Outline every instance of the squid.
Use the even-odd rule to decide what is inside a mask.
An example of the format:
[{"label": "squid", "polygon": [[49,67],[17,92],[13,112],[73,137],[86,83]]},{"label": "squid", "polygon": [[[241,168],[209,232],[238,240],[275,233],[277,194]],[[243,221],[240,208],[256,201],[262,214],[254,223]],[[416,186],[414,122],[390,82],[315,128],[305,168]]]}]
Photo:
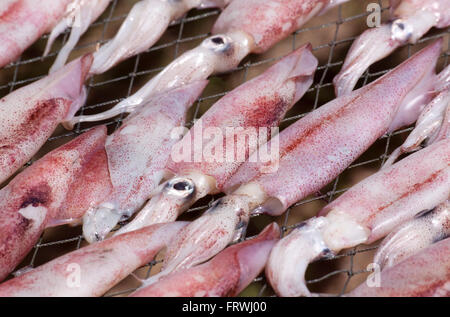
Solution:
[{"label": "squid", "polygon": [[[245,83],[226,95],[210,108],[194,125],[179,143],[175,144],[166,167],[167,171],[174,176],[165,182],[152,194],[152,198],[131,223],[121,228],[116,234],[134,230],[153,223],[173,221],[199,199],[209,194],[225,191],[224,184],[237,170],[250,154],[254,153],[260,144],[264,144],[271,135],[278,131],[273,131],[287,112],[303,95],[311,85],[318,62],[311,52],[311,47],[308,43],[282,59],[259,76]],[[186,157],[178,154],[186,149],[192,149],[193,155]],[[207,149],[212,149],[221,156],[207,156]],[[252,131],[256,137],[246,143],[246,137],[252,138]],[[207,134],[212,131],[213,135]]]},{"label": "squid", "polygon": [[85,102],[86,94],[83,84],[92,62],[92,55],[88,54],[72,62],[62,69],[31,84],[14,91],[0,100],[0,184],[7,179],[33,157],[40,148],[52,134],[60,122],[73,116]]},{"label": "squid", "polygon": [[237,67],[244,57],[251,53],[263,53],[275,44],[285,38],[314,16],[321,12],[327,7],[345,1],[313,0],[304,1],[292,0],[247,0],[245,1],[232,1],[222,12],[212,30],[212,36],[207,38],[197,47],[183,54],[171,63],[133,95],[119,103],[111,109],[102,113],[88,116],[79,116],[67,121],[64,126],[70,130],[75,124],[82,122],[88,122],[105,120],[125,112],[129,112],[138,105],[143,103],[152,94],[183,85],[187,83],[208,78],[212,74],[222,73]]},{"label": "squid", "polygon": [[51,227],[79,220],[90,205],[106,195],[112,188],[109,178],[106,153],[104,146],[107,137],[106,128],[102,126],[91,130],[83,134],[66,144],[52,151],[19,174],[5,187],[0,192],[0,281],[4,279],[20,262],[33,247],[45,229]]},{"label": "squid", "polygon": [[24,51],[44,34],[51,31],[62,17],[64,17],[67,7],[74,0],[61,0],[57,1],[51,0],[40,0],[38,6],[35,0],[2,0],[0,4],[0,68],[16,60]]},{"label": "squid", "polygon": [[450,66],[447,66],[438,76],[438,84],[435,90],[436,97],[424,108],[417,121],[416,126],[402,145],[393,152],[383,166],[391,166],[399,156],[405,153],[409,153],[419,149],[422,145],[426,146],[442,138],[450,137],[450,106]]},{"label": "squid", "polygon": [[397,264],[382,271],[380,275],[380,285],[376,287],[369,287],[365,282],[346,296],[361,297],[410,297],[414,296],[429,297],[433,296],[442,297],[446,297],[450,296],[450,237],[436,243],[426,248],[420,252],[405,259]]},{"label": "squid", "polygon": [[227,297],[236,296],[256,278],[263,270],[271,249],[278,239],[280,235],[280,231],[277,224],[273,223],[268,226],[256,237],[229,247],[208,262],[189,269],[174,273],[161,280],[157,283],[146,286],[144,281],[143,286],[131,294],[132,297]]},{"label": "squid", "polygon": [[49,72],[52,73],[62,68],[66,62],[72,50],[74,49],[80,38],[87,30],[92,23],[99,18],[101,14],[105,11],[111,1],[112,0],[71,0],[67,7],[64,15],[53,29],[50,35],[45,49],[44,56],[47,56],[50,51],[53,44],[57,37],[67,30],[65,29],[72,28],[67,42],[59,52],[56,59]]},{"label": "squid", "polygon": [[409,43],[414,44],[426,33],[433,27],[442,28],[447,28],[450,24],[450,2],[446,0],[391,0],[391,22],[367,30],[354,41],[346,58],[343,66],[340,72],[333,80],[337,97],[338,96],[349,94],[357,84],[358,80],[367,68],[372,64],[382,59],[390,54],[399,47]]},{"label": "squid", "polygon": [[431,209],[448,199],[450,192],[450,139],[444,139],[403,159],[391,166],[383,169],[354,186],[319,212],[318,216],[298,225],[290,234],[279,242],[272,250],[266,270],[266,275],[277,294],[284,296],[293,296],[310,295],[304,280],[304,273],[310,261],[337,254],[340,250],[362,244],[370,244],[392,232],[397,226],[412,218],[421,211]]},{"label": "squid", "polygon": [[168,224],[158,224],[100,242],[100,243],[86,246],[51,261],[0,285],[0,297],[86,297],[101,296],[134,271],[152,261],[156,255],[177,233],[186,223],[181,221]]},{"label": "squid", "polygon": [[[251,215],[263,213],[275,216],[281,214],[297,201],[317,191],[336,177],[374,142],[388,131],[411,116],[409,105],[428,93],[435,80],[434,69],[442,47],[442,41],[436,41],[381,78],[349,95],[338,98],[310,113],[281,132],[278,138],[272,138],[267,145],[268,150],[276,149],[279,153],[279,159],[265,162],[252,159],[252,155],[227,182],[225,186],[233,192],[218,200],[200,217],[181,230],[180,234],[169,244],[165,257],[164,266],[160,273],[152,277],[149,283],[153,283],[174,271],[185,269],[205,261],[219,252],[231,242],[238,240],[244,233]],[[288,270],[275,268],[269,272],[269,276],[275,276],[274,270],[283,276]],[[312,252],[320,248],[307,244],[308,247],[294,249]],[[441,182],[434,181],[435,186],[449,180],[442,175]],[[288,282],[295,280],[299,274],[290,274]],[[288,259],[294,253],[290,252],[284,258]],[[279,149],[275,145],[279,138]],[[356,197],[367,199],[361,194]],[[444,159],[440,166],[447,164]],[[419,164],[428,168],[429,164]],[[431,155],[428,160],[436,157]],[[407,186],[403,181],[400,185]],[[378,102],[382,98],[384,103]],[[350,221],[353,226],[355,221]]]},{"label": "squid", "polygon": [[97,50],[94,55],[94,61],[89,74],[94,75],[104,73],[122,61],[126,59],[144,52],[156,43],[170,24],[172,22],[182,17],[185,13],[194,8],[225,7],[231,0],[147,0],[143,0],[136,3],[133,7],[114,38],[106,43]]},{"label": "squid", "polygon": [[398,227],[387,236],[379,247],[373,261],[382,270],[392,267],[409,257],[415,254],[429,246],[437,242],[450,236],[450,202],[448,200],[438,206],[430,210],[426,210],[418,214],[412,219]]},{"label": "squid", "polygon": [[83,217],[83,231],[87,241],[92,242],[102,240],[111,229],[124,217],[129,217],[144,204],[148,197],[161,181],[164,175],[164,167],[171,153],[172,146],[180,139],[181,135],[177,132],[177,128],[185,126],[187,110],[201,94],[208,82],[204,80],[186,85],[182,87],[153,96],[147,105],[142,106],[125,119],[121,127],[107,138],[105,146],[107,155],[107,167],[109,171],[109,178],[113,187],[112,192],[97,205],[92,204]]}]

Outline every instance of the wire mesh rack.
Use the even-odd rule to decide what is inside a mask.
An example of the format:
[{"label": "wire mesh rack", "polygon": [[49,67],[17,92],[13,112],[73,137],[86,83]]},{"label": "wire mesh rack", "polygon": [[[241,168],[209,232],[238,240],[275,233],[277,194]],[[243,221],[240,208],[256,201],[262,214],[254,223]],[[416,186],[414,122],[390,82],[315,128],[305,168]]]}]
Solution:
[{"label": "wire mesh rack", "polygon": [[[306,42],[312,42],[314,55],[320,60],[313,84],[305,96],[288,114],[281,124],[283,128],[334,98],[332,80],[339,70],[352,41],[367,28],[367,5],[374,2],[380,5],[383,22],[388,19],[389,4],[385,0],[359,1],[354,0],[337,7],[324,14],[313,19],[286,39],[262,55],[251,55],[244,60],[239,67],[225,74],[212,77],[207,88],[191,109],[189,126],[205,112],[212,104],[229,91],[265,70],[270,64]],[[210,30],[220,10],[193,11],[172,24],[158,43],[147,51],[126,61],[104,74],[92,77],[87,83],[88,101],[79,113],[86,114],[101,112],[113,106],[134,92],[172,60],[187,50],[196,46],[210,34],[204,30]],[[334,199],[362,179],[377,171],[394,148],[400,145],[412,127],[383,136],[363,155],[325,188],[290,207],[284,215],[277,218],[258,216],[252,218],[247,233],[248,237],[257,234],[265,225],[274,220],[280,224],[284,235],[300,222],[314,215],[320,208]],[[353,247],[332,258],[314,263],[307,271],[307,283],[312,291],[325,294],[341,295],[363,282],[369,273],[368,267],[377,245]],[[10,92],[45,76],[59,49],[55,49],[47,57],[41,57],[48,36],[44,36],[15,62],[0,70],[0,97]],[[19,272],[42,264],[61,255],[79,248],[85,244],[79,227],[66,226],[46,230],[22,264]],[[114,36],[130,9],[137,0],[113,0],[105,12],[83,37],[73,53],[72,59],[92,50]],[[434,39],[444,36],[446,48],[439,60],[439,70],[447,65],[450,47],[450,28],[431,31],[415,45],[408,45],[398,50],[388,58],[371,66],[360,79],[358,86],[364,85],[382,75]],[[77,125],[73,131],[58,129],[43,148],[28,165],[46,153],[92,127],[88,125]],[[274,294],[262,274],[240,296],[270,296]],[[134,290],[140,284],[131,276],[108,292],[105,296],[123,296]],[[202,199],[182,217],[189,220],[199,216],[218,196]],[[157,259],[135,272],[135,276],[145,278],[157,271],[161,261]],[[106,122],[110,133],[119,127],[124,116],[120,115]],[[69,37],[66,31],[56,45],[60,48]]]}]

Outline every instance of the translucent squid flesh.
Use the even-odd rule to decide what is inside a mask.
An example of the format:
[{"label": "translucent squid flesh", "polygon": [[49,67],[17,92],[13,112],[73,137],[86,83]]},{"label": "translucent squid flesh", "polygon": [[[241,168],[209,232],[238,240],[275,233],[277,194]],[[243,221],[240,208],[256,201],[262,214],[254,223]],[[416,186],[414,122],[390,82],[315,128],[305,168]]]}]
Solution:
[{"label": "translucent squid flesh", "polygon": [[50,0],[44,0],[40,1],[38,6],[35,0],[2,0],[0,4],[0,68],[16,60],[24,51],[44,34],[51,31],[51,30],[65,14],[67,6],[72,0],[62,0],[58,1]]},{"label": "translucent squid flesh", "polygon": [[0,285],[0,297],[60,297],[64,296],[73,297],[84,297],[101,296],[127,276],[137,269],[153,260],[155,256],[186,223],[177,222],[169,224],[159,224],[147,227],[140,230],[106,240],[96,244],[87,246],[60,257]]},{"label": "translucent squid flesh", "polygon": [[450,137],[450,132],[449,128],[450,124],[450,65],[438,75],[437,85],[435,91],[437,95],[423,110],[418,119],[415,127],[404,143],[391,154],[384,166],[390,166],[401,154],[412,152],[418,149],[423,143],[425,146],[444,138]]},{"label": "translucent squid flesh", "polygon": [[[153,223],[173,221],[177,218],[179,214],[188,209],[194,202],[208,194],[225,190],[224,184],[247,158],[251,154],[271,136],[271,128],[276,127],[289,109],[300,99],[312,83],[314,73],[317,66],[317,59],[311,54],[311,45],[305,45],[285,57],[262,74],[232,91],[225,96],[210,108],[179,143],[175,145],[166,167],[169,172],[175,175],[161,186],[159,191],[155,192],[151,200],[131,223],[121,229],[118,233],[136,229]],[[203,155],[206,149],[212,149],[221,157],[207,157]],[[252,131],[258,135],[256,140],[245,143],[245,138]],[[179,157],[178,153],[192,148],[193,155]],[[207,135],[212,128],[215,135]],[[203,143],[198,147],[199,142]],[[200,157],[196,158],[199,153]]]},{"label": "translucent squid flesh", "polygon": [[[226,187],[231,189],[241,185],[231,194],[218,200],[205,214],[188,225],[169,245],[162,272],[153,277],[153,282],[172,271],[185,268],[202,262],[210,258],[244,233],[251,213],[268,213],[272,215],[279,215],[296,202],[323,187],[337,176],[374,142],[388,131],[394,120],[403,114],[403,105],[428,92],[423,88],[424,79],[430,79],[441,49],[442,41],[438,41],[420,52],[378,80],[356,91],[350,95],[341,97],[314,111],[281,132],[279,136],[279,162],[259,162],[250,158],[226,183]],[[277,139],[271,138],[268,148],[275,148]],[[382,104],[378,100],[386,100]]]},{"label": "translucent squid flesh", "polygon": [[122,218],[127,218],[142,206],[161,181],[164,175],[164,168],[170,156],[172,147],[181,137],[177,129],[185,125],[187,111],[194,102],[201,94],[208,81],[204,80],[153,96],[147,105],[142,106],[125,119],[121,127],[106,139],[106,148],[110,177],[114,190],[98,205],[92,205],[83,218],[83,232],[87,241],[92,242],[104,239],[107,234],[113,229]]},{"label": "translucent squid flesh", "polygon": [[433,296],[444,297],[450,296],[450,239],[448,238],[431,245],[417,254],[413,255],[393,266],[382,271],[380,277],[380,285],[377,287],[369,287],[365,282],[347,295],[357,297],[419,297],[429,297]]},{"label": "translucent squid flesh", "polygon": [[232,0],[143,0],[136,3],[133,7],[114,38],[98,49],[94,56],[94,61],[90,73],[92,75],[100,74],[105,72],[122,61],[126,59],[144,52],[156,43],[170,24],[172,22],[180,18],[187,12],[193,8],[224,7]]},{"label": "translucent squid flesh", "polygon": [[412,218],[421,211],[431,209],[448,199],[450,191],[450,139],[445,139],[411,155],[391,166],[383,169],[354,186],[341,196],[327,206],[315,217],[301,224],[275,246],[271,254],[266,270],[266,274],[271,284],[280,296],[292,296],[311,295],[305,285],[304,273],[310,261],[332,255],[343,249],[355,246],[362,243],[369,244],[387,235],[399,225]]},{"label": "translucent squid flesh", "polygon": [[450,203],[448,200],[431,210],[427,210],[418,214],[412,219],[398,227],[385,238],[378,249],[373,262],[377,263],[381,269],[385,269],[391,267],[431,245],[450,236]]},{"label": "translucent squid flesh", "polygon": [[253,52],[261,53],[299,28],[302,24],[325,8],[331,2],[327,0],[311,0],[307,1],[289,0],[248,0],[244,1],[232,1],[222,12],[213,29],[213,36],[206,39],[197,47],[183,54],[170,64],[138,91],[109,110],[103,113],[89,116],[79,116],[67,122],[66,127],[71,128],[77,123],[82,122],[106,120],[124,112],[130,112],[133,108],[147,100],[152,94],[183,85],[187,83],[208,78],[212,74],[225,72],[237,67],[244,57]]},{"label": "translucent squid flesh", "polygon": [[450,25],[450,2],[446,0],[399,0],[391,2],[391,12],[392,22],[366,30],[362,35],[353,42],[340,73],[334,79],[335,90],[337,96],[348,94],[352,91],[360,77],[369,66],[387,56],[397,48],[408,43],[415,43],[429,30],[433,27],[444,28]]},{"label": "translucent squid flesh", "polygon": [[84,103],[86,95],[83,84],[92,61],[92,55],[87,55],[74,61],[59,71],[29,85],[16,90],[0,100],[0,183],[4,181],[31,159],[52,134],[60,122],[73,116]]},{"label": "translucent squid flesh", "polygon": [[241,243],[231,246],[220,253],[208,262],[189,269],[174,273],[160,280],[158,283],[147,286],[144,280],[143,286],[129,296],[136,297],[225,297],[236,296],[256,278],[260,274],[264,267],[271,249],[281,234],[277,224],[272,223],[256,237]]},{"label": "translucent squid flesh", "polygon": [[47,56],[56,38],[69,28],[71,28],[70,36],[65,44],[58,54],[56,59],[49,72],[52,73],[62,68],[66,62],[72,50],[74,49],[80,38],[87,30],[92,23],[99,18],[99,17],[106,9],[111,1],[112,0],[72,0],[67,6],[65,14],[53,29],[50,35],[45,49],[44,56]]},{"label": "translucent squid flesh", "polygon": [[104,147],[107,135],[105,127],[99,127],[89,131],[66,144],[54,150],[16,176],[9,184],[0,191],[0,280],[4,279],[20,262],[33,247],[45,228],[73,221],[82,217],[83,211],[88,209],[91,203],[105,196],[111,189],[107,167],[107,159]]}]

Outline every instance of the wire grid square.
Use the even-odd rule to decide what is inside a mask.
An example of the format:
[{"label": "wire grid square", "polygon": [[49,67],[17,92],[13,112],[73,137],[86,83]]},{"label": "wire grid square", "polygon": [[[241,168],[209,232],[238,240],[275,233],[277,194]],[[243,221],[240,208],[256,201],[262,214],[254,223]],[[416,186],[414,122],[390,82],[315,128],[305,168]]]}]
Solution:
[{"label": "wire grid square", "polygon": [[[210,78],[210,84],[191,109],[189,127],[218,99],[237,86],[261,73],[277,60],[309,40],[313,45],[313,51],[320,61],[313,84],[305,96],[288,114],[282,123],[281,129],[334,98],[332,79],[339,70],[351,43],[366,27],[365,20],[369,13],[365,9],[370,2],[378,2],[382,9],[383,21],[387,20],[389,7],[387,1],[359,1],[353,0],[334,9],[322,16],[315,17],[299,30],[264,54],[248,56],[235,70]],[[92,77],[87,83],[88,101],[78,114],[98,113],[109,108],[133,93],[174,59],[187,50],[194,47],[210,34],[204,30],[210,30],[220,10],[198,11],[194,10],[185,17],[171,24],[163,38],[154,46],[143,53],[124,62],[105,74]],[[247,236],[255,235],[268,223],[275,220],[280,224],[284,236],[298,223],[314,215],[320,208],[334,199],[360,180],[377,171],[394,148],[402,143],[412,126],[384,136],[331,183],[319,192],[304,199],[294,205],[282,216],[275,219],[267,216],[252,217]],[[307,285],[315,292],[341,295],[363,281],[369,272],[366,268],[377,246],[357,246],[332,258],[314,263],[307,273]],[[43,59],[40,55],[49,35],[45,35],[15,62],[0,70],[0,96],[45,76],[59,50],[54,50]],[[21,266],[27,268],[37,266],[65,253],[78,249],[85,243],[79,228],[65,227],[46,230]],[[113,36],[136,0],[126,1],[113,0],[101,18],[93,24],[73,52],[72,58],[93,50]],[[446,37],[447,49],[440,58],[439,69],[447,65],[450,46],[449,29],[431,31],[415,45],[409,45],[399,50],[384,61],[371,66],[360,79],[359,86],[364,85],[382,75],[434,39],[440,37]],[[44,147],[28,165],[52,149],[89,129],[93,125],[78,124],[73,131],[57,130]],[[245,296],[272,296],[273,292],[262,274],[240,295]],[[123,296],[134,290],[138,284],[130,277],[105,294],[108,296]],[[208,208],[217,197],[207,197],[192,207],[183,218],[192,219]],[[145,278],[158,269],[162,260],[156,259],[135,273],[141,278]],[[121,115],[104,122],[111,132],[118,128],[125,116]],[[67,41],[69,32],[65,31],[59,42],[59,47]]]}]

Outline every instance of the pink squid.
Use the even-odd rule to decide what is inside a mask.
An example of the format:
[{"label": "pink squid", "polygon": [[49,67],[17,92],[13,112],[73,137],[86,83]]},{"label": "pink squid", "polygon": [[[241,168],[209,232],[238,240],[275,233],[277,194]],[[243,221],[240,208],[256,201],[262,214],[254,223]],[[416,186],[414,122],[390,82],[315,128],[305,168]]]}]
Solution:
[{"label": "pink squid", "polygon": [[90,245],[64,255],[0,285],[0,297],[44,297],[81,296],[86,297],[101,296],[134,271],[152,261],[155,256],[186,223],[180,222],[175,222],[168,224],[159,224],[147,227],[140,230],[109,239],[96,244]]},{"label": "pink squid", "polygon": [[381,272],[380,279],[380,285],[377,287],[369,287],[365,282],[354,290],[347,294],[347,296],[360,297],[427,297],[435,296],[440,297],[446,297],[450,296],[450,237],[438,242],[411,256],[391,267],[387,268]]},{"label": "pink squid", "polygon": [[53,44],[57,37],[71,27],[71,31],[68,40],[59,52],[56,59],[49,72],[52,73],[62,68],[66,62],[72,50],[74,49],[80,38],[87,30],[92,23],[99,18],[99,17],[106,9],[111,1],[112,0],[72,0],[67,7],[64,15],[53,29],[50,35],[45,49],[44,56],[48,55]]},{"label": "pink squid", "polygon": [[[231,191],[229,195],[216,201],[213,206],[200,217],[184,228],[168,247],[162,271],[158,275],[152,276],[151,283],[172,272],[187,268],[207,260],[241,236],[245,229],[252,213],[267,213],[273,215],[280,215],[291,205],[310,194],[315,192],[331,181],[368,148],[374,142],[388,131],[411,116],[408,105],[426,95],[435,81],[434,69],[442,47],[442,41],[436,41],[381,78],[349,95],[336,99],[312,112],[281,132],[278,138],[272,138],[266,146],[272,151],[278,151],[280,155],[277,161],[260,162],[251,159],[255,152],[224,185]],[[382,98],[384,103],[378,102]]]},{"label": "pink squid", "polygon": [[[165,169],[174,176],[160,186],[150,201],[132,222],[119,230],[118,234],[145,226],[153,223],[173,221],[199,199],[209,194],[226,190],[224,184],[237,170],[247,157],[256,151],[259,145],[265,143],[286,113],[303,95],[311,85],[318,60],[311,54],[311,45],[304,45],[282,59],[259,76],[245,83],[226,95],[211,107],[195,124],[188,134],[178,143],[174,147]],[[207,155],[214,152],[219,155]],[[249,139],[246,144],[247,135]]]},{"label": "pink squid", "polygon": [[107,163],[111,182],[114,190],[98,204],[92,204],[83,219],[83,231],[86,238],[89,242],[97,241],[105,238],[106,234],[118,223],[121,218],[130,216],[142,206],[161,181],[164,175],[164,167],[170,156],[172,146],[182,137],[177,132],[177,128],[184,127],[188,109],[201,94],[208,81],[204,80],[192,83],[176,89],[155,95],[146,104],[137,109],[123,121],[122,126],[106,139]]},{"label": "pink squid", "polygon": [[33,247],[45,228],[79,220],[83,215],[82,211],[87,209],[92,203],[103,197],[111,190],[106,153],[104,145],[107,136],[105,127],[98,127],[87,132],[68,143],[54,150],[16,176],[9,184],[0,191],[0,280],[4,279],[20,262]]},{"label": "pink squid", "polygon": [[236,296],[256,278],[260,274],[264,267],[271,249],[278,239],[280,235],[279,227],[274,223],[268,226],[256,237],[229,247],[208,262],[170,275],[162,279],[158,283],[147,286],[144,280],[143,286],[129,296],[136,297],[225,297]]},{"label": "pink squid", "polygon": [[374,257],[374,263],[378,264],[382,270],[391,267],[431,245],[450,236],[450,202],[448,200],[434,208],[417,214],[414,218],[395,228],[383,241]]},{"label": "pink squid", "polygon": [[31,84],[14,91],[0,100],[0,183],[4,181],[31,159],[52,134],[60,122],[72,117],[84,103],[86,95],[83,84],[92,61],[92,55],[87,55],[74,61],[59,71]]},{"label": "pink squid", "polygon": [[67,7],[73,0],[40,0],[38,6],[35,0],[2,0],[0,4],[0,68],[16,60],[24,51],[44,34],[52,30],[52,29],[64,15]]},{"label": "pink squid", "polygon": [[170,24],[172,22],[180,18],[190,10],[196,8],[224,7],[232,0],[179,0],[175,1],[157,0],[141,0],[134,5],[115,37],[106,43],[97,50],[94,55],[94,61],[90,73],[92,75],[100,74],[105,72],[122,61],[126,59],[144,52],[156,43]]},{"label": "pink squid", "polygon": [[428,210],[447,200],[450,194],[450,139],[444,139],[403,159],[391,166],[383,169],[354,186],[319,212],[318,216],[302,223],[276,245],[272,251],[266,270],[266,274],[271,284],[277,293],[282,296],[291,296],[310,295],[304,281],[304,273],[309,262],[316,259],[338,253],[342,249],[352,247],[362,243],[370,244],[387,235],[399,225],[410,219],[423,210]]},{"label": "pink squid", "polygon": [[80,116],[68,121],[65,126],[69,128],[80,122],[85,122],[105,120],[125,112],[129,112],[137,105],[141,104],[152,94],[183,85],[190,82],[206,79],[213,74],[226,72],[238,66],[244,57],[251,53],[262,53],[297,29],[308,20],[323,10],[326,6],[335,4],[343,1],[315,0],[302,1],[294,0],[247,0],[245,1],[233,1],[224,9],[213,28],[213,35],[203,41],[201,45],[181,55],[133,95],[122,101],[111,109],[102,113],[88,116]]},{"label": "pink squid", "polygon": [[408,43],[415,43],[429,30],[433,27],[444,28],[450,26],[450,2],[446,0],[391,0],[391,12],[392,22],[366,30],[360,37],[356,39],[352,45],[340,72],[334,79],[335,90],[337,96],[345,95],[350,93],[356,85],[358,80],[367,68],[372,64],[391,54],[395,49]]}]

